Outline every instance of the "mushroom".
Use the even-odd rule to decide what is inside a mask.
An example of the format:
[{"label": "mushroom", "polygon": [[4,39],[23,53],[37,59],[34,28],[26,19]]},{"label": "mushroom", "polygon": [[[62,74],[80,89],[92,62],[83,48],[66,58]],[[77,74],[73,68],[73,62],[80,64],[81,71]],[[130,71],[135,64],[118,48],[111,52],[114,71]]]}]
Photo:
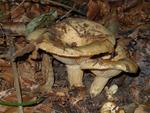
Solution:
[{"label": "mushroom", "polygon": [[122,47],[120,43],[117,43],[116,50],[115,48],[115,53],[116,55],[112,58],[108,55],[95,59],[89,59],[80,63],[81,69],[90,69],[92,73],[94,73],[96,76],[91,86],[90,90],[90,94],[93,98],[94,97],[100,93],[105,86],[109,79],[119,74],[123,71],[125,72],[136,73],[138,68],[137,64],[131,59],[127,51]]},{"label": "mushroom", "polygon": [[116,104],[116,103],[109,101],[107,102],[105,102],[101,108],[100,111],[100,113],[125,113],[124,109],[120,107],[117,105]]},{"label": "mushroom", "polygon": [[118,90],[118,86],[115,84],[111,85],[108,89],[107,85],[105,88],[106,96],[107,96],[107,100],[112,101],[114,101],[114,95]]},{"label": "mushroom", "polygon": [[[74,18],[70,18],[51,26],[49,29],[44,29],[46,28],[36,30],[30,34],[27,38],[28,41],[29,39],[33,45],[38,49],[44,50],[45,51],[49,53],[55,58],[66,65],[68,74],[68,78],[70,85],[71,86],[80,87],[84,86],[82,82],[83,72],[83,71],[80,66],[80,63],[90,58],[91,56],[96,55],[103,53],[113,53],[115,44],[115,39],[113,35],[106,28],[99,24],[95,22],[84,19]],[[52,84],[52,79],[51,78],[51,82],[47,81]],[[48,87],[51,88],[51,86]]]}]

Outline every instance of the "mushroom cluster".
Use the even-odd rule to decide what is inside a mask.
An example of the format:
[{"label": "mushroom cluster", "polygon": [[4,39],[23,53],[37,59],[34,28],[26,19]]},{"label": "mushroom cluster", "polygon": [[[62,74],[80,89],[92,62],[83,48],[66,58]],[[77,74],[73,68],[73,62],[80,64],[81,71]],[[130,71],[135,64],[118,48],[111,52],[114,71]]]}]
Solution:
[{"label": "mushroom cluster", "polygon": [[[118,44],[116,44],[116,40],[113,34],[109,31],[103,26],[102,25],[95,22],[84,19],[74,18],[70,18],[51,26],[49,29],[45,28],[36,30],[30,34],[28,35],[27,40],[28,40],[35,46],[36,50],[39,49],[45,51],[50,54],[56,59],[65,64],[67,69],[68,75],[68,80],[70,84],[71,88],[73,86],[78,87],[82,87],[84,86],[82,81],[83,77],[83,72],[85,69],[89,69],[90,71],[96,75],[96,76],[92,84],[90,89],[90,93],[92,97],[95,96],[100,93],[106,84],[109,79],[117,75],[122,71],[135,73],[137,70],[137,66],[130,58],[125,50]],[[47,88],[51,89],[53,81],[53,74],[52,74],[48,77],[52,79],[47,79]],[[115,53],[113,57],[112,55]]]}]

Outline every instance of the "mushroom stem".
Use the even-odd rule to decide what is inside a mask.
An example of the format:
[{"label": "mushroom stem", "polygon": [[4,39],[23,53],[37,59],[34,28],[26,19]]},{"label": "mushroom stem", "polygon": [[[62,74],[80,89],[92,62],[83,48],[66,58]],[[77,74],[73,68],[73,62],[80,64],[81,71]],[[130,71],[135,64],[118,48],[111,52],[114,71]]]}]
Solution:
[{"label": "mushroom stem", "polygon": [[101,92],[107,83],[109,79],[119,74],[121,71],[117,70],[111,70],[101,71],[95,70],[91,72],[93,73],[97,76],[95,77],[90,89],[90,93],[91,97],[95,97],[96,96],[100,93],[101,93]]},{"label": "mushroom stem", "polygon": [[109,79],[109,78],[102,77],[98,76],[95,77],[90,89],[90,93],[91,97],[95,97],[98,93],[102,91]]},{"label": "mushroom stem", "polygon": [[79,65],[66,65],[68,74],[68,78],[71,88],[72,86],[79,87],[83,87],[84,86],[82,81],[83,75],[83,71],[81,70]]}]

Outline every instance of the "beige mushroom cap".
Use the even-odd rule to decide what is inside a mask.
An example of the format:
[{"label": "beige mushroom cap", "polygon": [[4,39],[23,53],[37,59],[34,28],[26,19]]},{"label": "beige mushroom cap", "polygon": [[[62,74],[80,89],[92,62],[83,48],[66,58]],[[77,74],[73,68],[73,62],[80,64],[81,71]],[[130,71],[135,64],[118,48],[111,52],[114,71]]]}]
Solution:
[{"label": "beige mushroom cap", "polygon": [[78,46],[76,47],[83,46],[89,44],[94,41],[96,40],[100,40],[101,41],[106,40],[110,41],[114,46],[116,42],[116,41],[114,37],[105,27],[100,24],[96,23],[96,22],[85,19],[77,18],[69,18],[65,20],[64,21],[59,23],[54,26],[54,28],[61,36],[58,37],[63,43],[71,46],[73,45]]},{"label": "beige mushroom cap", "polygon": [[137,65],[133,60],[129,59],[123,59],[116,61],[107,60],[103,60],[99,61],[90,59],[91,60],[87,60],[81,63],[81,65],[80,65],[82,69],[86,69],[101,70],[118,70],[126,72],[135,73],[137,72],[138,67]]},{"label": "beige mushroom cap", "polygon": [[114,58],[110,59],[90,59],[82,62],[80,65],[82,69],[87,69],[100,70],[104,71],[103,70],[107,71],[105,70],[118,70],[126,72],[135,73],[136,73],[138,69],[138,65],[131,59],[127,51],[118,43],[116,49],[116,51],[115,49],[117,55]]},{"label": "beige mushroom cap", "polygon": [[73,57],[90,56],[102,53],[110,53],[114,50],[115,40],[114,36],[104,27],[101,25],[95,22],[84,19],[72,18],[68,18],[70,19],[67,19],[50,27],[49,30],[44,29],[40,29],[33,32],[26,38],[29,40],[37,40],[40,38],[43,40],[39,43],[36,43],[36,46],[41,49],[47,52],[52,53],[56,55],[67,57]]}]

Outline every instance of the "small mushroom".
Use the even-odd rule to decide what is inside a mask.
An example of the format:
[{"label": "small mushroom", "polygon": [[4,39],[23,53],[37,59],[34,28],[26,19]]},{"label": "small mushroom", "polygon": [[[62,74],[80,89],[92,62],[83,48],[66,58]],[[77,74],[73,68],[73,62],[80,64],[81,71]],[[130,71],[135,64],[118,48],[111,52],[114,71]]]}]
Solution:
[{"label": "small mushroom", "polygon": [[125,113],[124,109],[123,109],[116,105],[116,103],[112,102],[105,102],[101,108],[100,111],[100,113]]},{"label": "small mushroom", "polygon": [[68,74],[68,78],[70,85],[70,86],[74,86],[79,87],[83,86],[82,79],[83,75],[83,71],[80,67],[80,63],[86,60],[91,57],[91,56],[96,55],[103,53],[111,53],[114,51],[114,47],[116,42],[114,37],[106,28],[99,24],[95,22],[84,19],[74,18],[70,18],[63,21],[52,26],[48,29],[40,29],[36,30],[30,34],[27,38],[29,40],[35,45],[37,49],[41,49],[49,53],[55,58],[65,64],[66,64]]},{"label": "small mushroom", "polygon": [[114,95],[118,90],[118,86],[115,84],[111,85],[108,89],[107,85],[105,88],[106,96],[107,96],[107,100],[112,101],[114,100]]},{"label": "small mushroom", "polygon": [[116,56],[115,56],[112,58],[108,57],[108,54],[107,57],[102,57],[98,59],[89,59],[85,61],[83,61],[80,65],[82,69],[90,69],[92,73],[94,73],[96,76],[91,86],[90,91],[90,95],[93,97],[99,94],[105,86],[109,79],[117,75],[123,71],[126,72],[132,73],[136,73],[138,68],[137,64],[130,58],[128,52],[118,43],[116,48],[115,51]]}]

